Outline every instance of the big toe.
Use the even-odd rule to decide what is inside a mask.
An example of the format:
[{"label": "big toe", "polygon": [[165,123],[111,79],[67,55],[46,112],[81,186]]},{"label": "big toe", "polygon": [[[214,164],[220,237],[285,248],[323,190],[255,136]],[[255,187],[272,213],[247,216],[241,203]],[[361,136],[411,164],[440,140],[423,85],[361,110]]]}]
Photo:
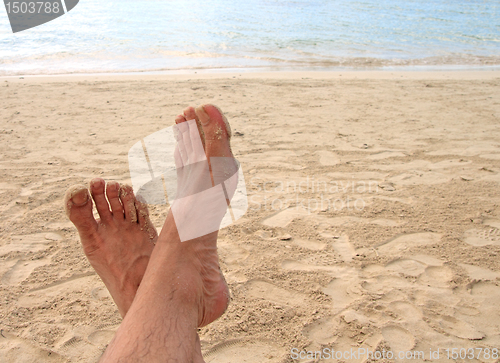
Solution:
[{"label": "big toe", "polygon": [[230,146],[231,129],[226,118],[218,107],[213,105],[204,105],[196,108],[195,112],[202,127],[206,145],[206,150],[207,157],[233,157]]},{"label": "big toe", "polygon": [[[206,105],[196,108],[196,112],[205,136],[205,151],[210,164],[212,178],[214,185],[216,185],[226,181],[234,175],[238,169],[237,163],[232,153],[230,145],[231,130],[228,121],[219,108],[213,105]],[[231,187],[227,198],[231,199],[233,193],[236,185]],[[234,179],[231,185],[237,183]]]},{"label": "big toe", "polygon": [[65,210],[68,217],[75,226],[82,237],[92,235],[97,229],[97,223],[93,215],[92,210],[93,204],[88,190],[85,186],[77,185],[68,189],[65,195],[64,202]]}]

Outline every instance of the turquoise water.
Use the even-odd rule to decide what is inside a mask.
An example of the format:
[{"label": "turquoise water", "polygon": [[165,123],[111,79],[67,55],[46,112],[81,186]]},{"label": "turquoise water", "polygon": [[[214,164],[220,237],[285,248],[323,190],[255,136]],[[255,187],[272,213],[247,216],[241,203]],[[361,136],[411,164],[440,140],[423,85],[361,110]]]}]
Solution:
[{"label": "turquoise water", "polygon": [[335,69],[344,68],[365,69],[408,66],[481,68],[490,67],[500,68],[500,2],[487,0],[454,1],[434,0],[368,0],[364,1],[344,0],[333,1],[225,0],[200,1],[196,0],[125,0],[115,1],[81,0],[77,7],[67,14],[49,23],[15,34],[11,32],[5,9],[0,9],[0,75],[76,73],[152,71],[231,68],[292,70],[299,69]]}]

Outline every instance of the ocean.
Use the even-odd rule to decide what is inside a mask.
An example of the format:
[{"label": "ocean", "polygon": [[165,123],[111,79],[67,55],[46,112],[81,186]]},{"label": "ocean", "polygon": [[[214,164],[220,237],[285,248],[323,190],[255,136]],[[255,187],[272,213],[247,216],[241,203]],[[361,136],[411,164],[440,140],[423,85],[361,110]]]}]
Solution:
[{"label": "ocean", "polygon": [[4,6],[0,11],[0,76],[87,73],[156,72],[195,70],[325,70],[366,69],[500,69],[500,0],[308,0],[296,1],[274,0],[123,0],[116,1],[82,0],[75,8],[63,16],[43,25],[17,33],[12,33]]}]

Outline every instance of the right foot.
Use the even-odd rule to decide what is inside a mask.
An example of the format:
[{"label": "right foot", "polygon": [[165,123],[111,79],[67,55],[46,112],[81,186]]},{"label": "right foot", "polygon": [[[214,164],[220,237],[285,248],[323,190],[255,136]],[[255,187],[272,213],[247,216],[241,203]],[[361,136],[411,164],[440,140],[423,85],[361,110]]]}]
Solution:
[{"label": "right foot", "polygon": [[[168,257],[177,256],[184,263],[177,268],[183,271],[186,280],[192,282],[188,286],[198,304],[198,327],[205,326],[214,321],[223,314],[229,303],[229,291],[219,266],[217,251],[217,244],[218,228],[222,218],[218,219],[218,223],[213,232],[189,240],[185,242],[180,242],[179,237],[173,238],[169,233],[180,235],[179,231],[187,229],[185,225],[175,225],[179,222],[175,210],[176,199],[171,209],[158,240],[157,246],[164,246],[175,251]],[[206,105],[195,109],[190,107],[185,110],[183,115],[177,116],[176,125],[195,119],[199,127],[199,135],[202,139],[205,154],[211,165],[209,177],[214,182],[225,180],[219,171],[233,175],[237,169],[235,160],[230,147],[230,129],[221,111],[213,105]],[[203,210],[207,209],[206,200],[201,201],[199,196],[191,194],[190,204],[182,206],[181,210],[187,215],[196,215],[198,210]],[[191,228],[197,228],[213,215],[224,215],[227,206],[224,199],[222,205],[214,208],[208,206],[209,212],[195,221],[187,221]],[[180,180],[180,184],[193,183],[193,177]],[[220,159],[226,168],[221,168]]]},{"label": "right foot", "polygon": [[[130,186],[121,186],[116,182],[109,182],[106,187],[104,179],[96,178],[91,181],[90,186],[91,197],[88,189],[84,186],[74,186],[67,191],[64,202],[67,215],[78,231],[84,252],[92,266],[101,278],[109,291],[117,306],[121,315],[125,316],[134,298],[147,266],[157,238],[157,232],[149,218],[147,206],[136,199]],[[100,218],[97,222],[93,215],[93,200]]]}]

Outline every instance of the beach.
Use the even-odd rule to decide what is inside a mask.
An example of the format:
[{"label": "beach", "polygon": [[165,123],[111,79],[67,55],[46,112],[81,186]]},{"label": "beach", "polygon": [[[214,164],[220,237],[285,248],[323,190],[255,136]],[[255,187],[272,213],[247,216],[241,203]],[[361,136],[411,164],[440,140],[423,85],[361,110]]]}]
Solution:
[{"label": "beach", "polygon": [[[95,176],[130,184],[127,154],[132,145],[150,134],[170,126],[185,107],[212,103],[224,110],[233,130],[232,149],[244,173],[249,205],[245,216],[219,232],[220,265],[231,291],[231,305],[221,318],[199,331],[206,362],[359,362],[376,361],[393,362],[401,351],[412,362],[461,360],[475,362],[499,362],[500,330],[498,303],[500,296],[500,71],[424,72],[363,71],[238,73],[189,71],[181,74],[44,76],[0,77],[0,138],[2,146],[0,157],[0,362],[96,362],[122,320],[107,290],[84,256],[76,230],[64,214],[63,199],[67,187],[88,182]],[[149,206],[154,225],[159,229],[167,216],[166,205]],[[341,358],[327,358],[332,351],[344,353]]]}]

